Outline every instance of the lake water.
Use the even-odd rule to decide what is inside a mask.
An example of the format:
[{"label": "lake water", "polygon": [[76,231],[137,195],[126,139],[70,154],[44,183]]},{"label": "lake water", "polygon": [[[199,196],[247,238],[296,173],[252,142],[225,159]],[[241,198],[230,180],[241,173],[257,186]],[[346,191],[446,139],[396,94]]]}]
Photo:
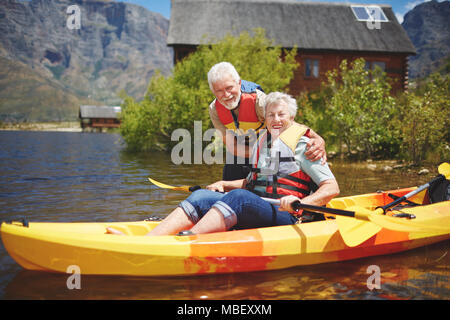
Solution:
[{"label": "lake water", "polygon": [[[2,131],[0,135],[0,220],[11,220],[26,217],[31,221],[73,222],[78,221],[137,221],[152,216],[165,217],[187,194],[159,189],[148,182],[148,177],[173,185],[206,185],[221,178],[221,165],[174,165],[170,160],[170,155],[158,152],[138,156],[126,153],[120,136],[116,134]],[[82,276],[82,290],[68,290],[66,285],[67,275],[25,271],[11,259],[0,243],[0,299],[248,299],[450,299],[450,257],[448,253],[450,241],[440,243],[403,253],[344,262],[274,271],[192,277],[172,277],[150,278]],[[367,163],[349,163],[333,161],[332,169],[339,182],[342,196],[423,184],[437,174],[432,168],[429,175],[421,176],[396,170],[388,171],[372,171],[367,169]],[[367,269],[370,265],[378,265],[381,271],[381,289],[369,290],[366,285],[368,276]]]}]

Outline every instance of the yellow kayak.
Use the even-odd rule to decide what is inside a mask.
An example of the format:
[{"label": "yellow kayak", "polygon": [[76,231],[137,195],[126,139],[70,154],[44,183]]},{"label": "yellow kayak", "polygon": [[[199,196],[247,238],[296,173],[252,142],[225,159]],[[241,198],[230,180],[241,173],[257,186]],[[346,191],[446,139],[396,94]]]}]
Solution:
[{"label": "yellow kayak", "polygon": [[[189,236],[145,236],[158,222],[141,221],[137,222],[71,223],[13,222],[1,224],[1,237],[7,251],[14,260],[25,269],[65,273],[76,265],[82,274],[146,276],[179,275],[188,275],[241,272],[279,269],[299,266],[341,261],[377,255],[391,254],[427,245],[450,238],[450,233],[444,230],[420,231],[416,226],[412,232],[395,231],[382,227],[372,236],[358,245],[352,246],[347,245],[342,236],[343,230],[336,219],[328,215],[326,220],[286,226],[241,230]],[[409,200],[423,205],[390,211],[389,216],[398,213],[414,215],[416,224],[427,223],[448,223],[450,218],[450,200],[432,204],[422,204],[425,197],[423,191]],[[326,207],[343,209],[359,206],[371,210],[392,201],[388,194],[401,197],[415,188],[407,188],[398,190],[339,198],[333,199]],[[112,227],[126,234],[122,236],[105,233],[107,227]],[[408,227],[408,220],[404,218],[400,218]]]}]

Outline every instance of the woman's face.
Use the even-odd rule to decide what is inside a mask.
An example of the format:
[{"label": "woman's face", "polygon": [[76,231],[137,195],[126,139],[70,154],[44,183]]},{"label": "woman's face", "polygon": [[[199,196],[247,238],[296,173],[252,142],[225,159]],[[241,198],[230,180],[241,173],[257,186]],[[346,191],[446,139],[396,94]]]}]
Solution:
[{"label": "woman's face", "polygon": [[269,132],[274,136],[279,136],[281,133],[292,125],[294,121],[294,117],[290,115],[289,111],[288,106],[284,101],[278,101],[280,102],[273,103],[267,106],[265,120],[266,118],[266,125]]}]

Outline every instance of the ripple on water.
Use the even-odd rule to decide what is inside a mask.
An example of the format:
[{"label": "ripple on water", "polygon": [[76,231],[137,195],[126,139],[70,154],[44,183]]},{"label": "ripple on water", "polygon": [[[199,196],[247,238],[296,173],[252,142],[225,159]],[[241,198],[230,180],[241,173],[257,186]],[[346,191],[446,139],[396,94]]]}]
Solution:
[{"label": "ripple on water", "polygon": [[[221,178],[221,166],[183,165],[178,166],[171,164],[170,155],[159,152],[146,155],[133,155],[123,151],[120,136],[113,134],[104,134],[21,132],[0,132],[0,216],[2,220],[12,220],[26,215],[30,221],[125,221],[142,220],[150,216],[164,217],[188,194],[160,189],[150,184],[147,177],[172,185],[199,185],[204,186]],[[194,277],[131,278],[127,277],[83,277],[83,290],[70,291],[65,288],[67,276],[24,271],[10,258],[0,243],[0,298],[19,299],[115,299],[119,298],[142,299],[217,299],[449,299],[450,275],[448,241],[443,243],[399,254],[310,267],[302,267],[276,271]],[[398,171],[378,172],[370,171],[364,163],[350,164],[333,160],[332,169],[339,183],[342,196],[393,189],[426,183],[434,174],[433,170],[427,177]],[[366,268],[373,264],[379,265],[382,273],[382,290],[368,291],[366,284],[367,277]]]}]

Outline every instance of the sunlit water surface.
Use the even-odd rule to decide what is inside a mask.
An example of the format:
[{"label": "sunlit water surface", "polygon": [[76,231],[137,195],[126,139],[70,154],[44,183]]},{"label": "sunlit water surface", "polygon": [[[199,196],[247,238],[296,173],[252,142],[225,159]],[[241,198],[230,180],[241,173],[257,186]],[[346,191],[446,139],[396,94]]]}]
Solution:
[{"label": "sunlit water surface", "polygon": [[[206,185],[221,178],[221,165],[173,165],[169,154],[158,152],[145,155],[126,154],[121,136],[114,134],[43,132],[16,132],[2,131],[0,135],[0,220],[12,220],[24,217],[31,221],[73,222],[78,221],[134,221],[153,216],[165,217],[187,194],[157,188],[148,182],[148,176],[171,185]],[[253,299],[448,299],[450,295],[450,268],[449,241],[441,243],[403,253],[344,262],[274,271],[192,277],[169,277],[149,278],[82,276],[82,290],[68,290],[66,285],[67,275],[33,272],[24,270],[12,260],[0,243],[0,299]],[[416,172],[368,170],[367,163],[346,163],[332,160],[332,169],[339,182],[342,196],[423,184],[437,174],[432,169],[429,175],[418,176]],[[367,268],[371,265],[378,265],[381,271],[381,289],[369,290],[366,283],[368,277]]]}]

